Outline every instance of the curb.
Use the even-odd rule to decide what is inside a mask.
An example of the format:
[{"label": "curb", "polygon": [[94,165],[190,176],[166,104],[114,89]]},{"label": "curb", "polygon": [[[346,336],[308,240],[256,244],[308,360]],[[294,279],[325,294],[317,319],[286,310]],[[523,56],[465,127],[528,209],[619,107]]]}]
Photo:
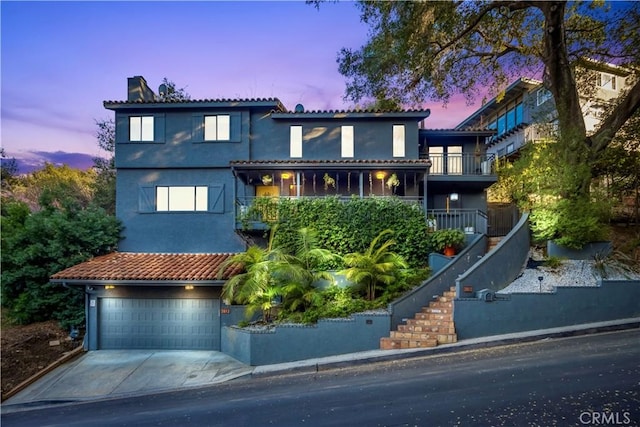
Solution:
[{"label": "curb", "polygon": [[260,366],[255,367],[250,377],[260,378],[280,375],[316,373],[338,369],[369,364],[411,359],[493,347],[532,342],[550,338],[565,338],[599,333],[620,331],[634,329],[640,329],[640,318],[631,318],[612,321],[593,323],[541,330],[493,336],[466,340],[451,344],[445,344],[429,348],[394,350],[374,350],[366,352],[348,354],[279,364]]},{"label": "curb", "polygon": [[12,389],[2,394],[0,401],[4,401],[15,395],[44,376],[52,371],[56,368],[65,363],[68,362],[77,357],[85,351],[82,345],[68,352],[58,359],[43,369],[20,383]]}]

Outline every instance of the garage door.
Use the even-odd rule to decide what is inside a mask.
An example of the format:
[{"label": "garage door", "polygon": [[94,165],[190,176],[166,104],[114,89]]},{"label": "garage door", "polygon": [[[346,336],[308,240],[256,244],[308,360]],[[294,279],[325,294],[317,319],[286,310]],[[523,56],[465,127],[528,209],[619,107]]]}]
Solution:
[{"label": "garage door", "polygon": [[100,349],[175,349],[220,350],[219,299],[141,299],[119,298],[99,298],[98,345]]}]

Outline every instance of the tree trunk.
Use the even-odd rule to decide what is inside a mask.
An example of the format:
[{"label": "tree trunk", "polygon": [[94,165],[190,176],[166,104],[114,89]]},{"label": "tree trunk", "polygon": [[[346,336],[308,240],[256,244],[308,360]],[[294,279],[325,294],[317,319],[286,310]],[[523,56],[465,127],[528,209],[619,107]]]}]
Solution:
[{"label": "tree trunk", "polygon": [[[563,198],[589,195],[589,189],[592,176],[591,168],[588,163],[590,156],[586,135],[586,128],[573,72],[567,53],[564,20],[566,1],[554,1],[552,2],[536,2],[537,7],[544,13],[545,21],[544,54],[543,61],[545,65],[544,80],[545,85],[553,94],[558,115],[559,142],[558,151],[560,155],[559,161],[570,167],[576,167],[573,183],[568,186],[567,194],[562,194]],[[585,168],[579,168],[582,164]]]}]

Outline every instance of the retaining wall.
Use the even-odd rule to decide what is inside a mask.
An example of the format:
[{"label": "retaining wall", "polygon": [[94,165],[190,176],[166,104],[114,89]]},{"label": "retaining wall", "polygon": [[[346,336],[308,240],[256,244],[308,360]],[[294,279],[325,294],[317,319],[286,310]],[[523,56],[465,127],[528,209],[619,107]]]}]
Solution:
[{"label": "retaining wall", "polygon": [[530,236],[528,220],[528,214],[523,214],[514,228],[500,242],[495,248],[483,257],[483,259],[458,277],[456,281],[456,295],[461,298],[470,297],[475,297],[476,292],[483,289],[489,289],[496,291],[503,289],[519,276],[529,256]]},{"label": "retaining wall", "polygon": [[254,366],[288,362],[355,352],[379,349],[380,338],[389,335],[390,315],[387,313],[378,312],[374,313],[359,313],[344,319],[322,319],[315,325],[287,325],[277,326],[270,329],[258,330],[228,326],[222,328],[222,351],[227,354],[246,364]]},{"label": "retaining wall", "polygon": [[404,319],[411,318],[432,300],[434,295],[440,295],[455,285],[457,277],[480,259],[486,253],[487,239],[485,235],[478,234],[468,236],[467,246],[443,268],[428,279],[424,284],[389,304],[388,310],[391,314],[391,330],[395,330],[399,324],[403,323]]},{"label": "retaining wall", "polygon": [[638,317],[640,316],[640,280],[600,280],[596,286],[582,287],[559,287],[552,293],[505,294],[499,296],[499,300],[488,302],[475,298],[463,298],[454,300],[454,321],[459,340],[527,331]]}]

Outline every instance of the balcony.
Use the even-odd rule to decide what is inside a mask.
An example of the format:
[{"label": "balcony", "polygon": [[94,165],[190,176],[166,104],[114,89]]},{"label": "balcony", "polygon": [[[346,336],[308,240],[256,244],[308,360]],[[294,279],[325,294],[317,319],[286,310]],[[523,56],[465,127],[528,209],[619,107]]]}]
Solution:
[{"label": "balcony", "polygon": [[432,163],[429,173],[429,178],[440,176],[494,176],[495,172],[493,167],[494,163],[494,154],[479,154],[481,155],[461,153],[463,154],[432,154],[428,156]]}]

